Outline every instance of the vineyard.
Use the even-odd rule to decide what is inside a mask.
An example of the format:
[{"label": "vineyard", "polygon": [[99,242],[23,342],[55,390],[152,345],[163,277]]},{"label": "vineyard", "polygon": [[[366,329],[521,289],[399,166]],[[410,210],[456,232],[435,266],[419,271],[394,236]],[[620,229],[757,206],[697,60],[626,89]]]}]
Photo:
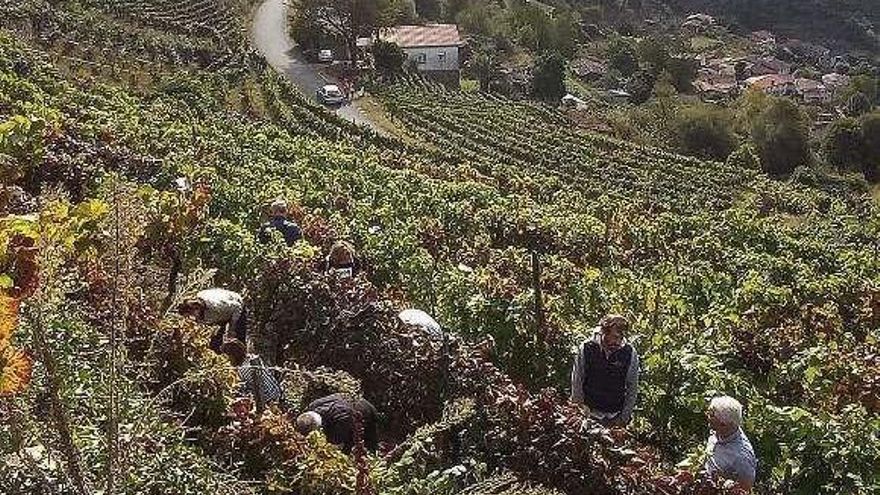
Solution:
[{"label": "vineyard", "polygon": [[[803,168],[784,180],[763,176],[743,153],[726,163],[699,161],[581,131],[553,108],[483,95],[452,93],[415,82],[374,89],[408,138],[405,143],[340,120],[310,102],[246,46],[246,18],[253,4],[198,1],[25,0],[0,6],[0,278],[1,290],[0,367],[0,493],[541,494],[721,493],[678,472],[697,469],[708,432],[703,413],[708,397],[728,392],[746,405],[746,430],[759,456],[758,494],[880,494],[880,213],[864,181]],[[207,332],[168,311],[184,294],[213,284],[242,291],[251,302],[255,345],[272,364],[280,367],[295,410],[329,391],[362,394],[380,410],[383,451],[345,455],[319,438],[300,436],[283,416],[231,412],[233,369],[206,349]],[[614,311],[629,316],[644,368],[634,423],[624,432],[599,429],[566,400],[572,351],[602,315]],[[278,196],[288,200],[307,241],[290,248],[256,242],[264,206]],[[365,276],[350,281],[331,279],[314,270],[336,239],[350,240],[363,258]],[[395,310],[418,306],[433,314],[453,336],[448,346],[396,324]],[[175,190],[176,177],[196,185],[190,190]]]}]

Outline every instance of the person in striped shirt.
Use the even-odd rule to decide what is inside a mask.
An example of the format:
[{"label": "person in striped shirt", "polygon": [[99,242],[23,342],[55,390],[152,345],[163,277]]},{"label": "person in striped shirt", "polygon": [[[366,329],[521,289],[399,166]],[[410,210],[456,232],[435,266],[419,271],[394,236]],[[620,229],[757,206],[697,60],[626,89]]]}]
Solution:
[{"label": "person in striped shirt", "polygon": [[244,343],[238,340],[228,340],[221,345],[221,352],[228,357],[232,365],[236,367],[240,381],[239,396],[244,397],[252,397],[256,405],[257,412],[261,413],[268,405],[275,404],[283,408],[283,391],[278,380],[272,372],[265,364],[260,356],[248,354]]}]

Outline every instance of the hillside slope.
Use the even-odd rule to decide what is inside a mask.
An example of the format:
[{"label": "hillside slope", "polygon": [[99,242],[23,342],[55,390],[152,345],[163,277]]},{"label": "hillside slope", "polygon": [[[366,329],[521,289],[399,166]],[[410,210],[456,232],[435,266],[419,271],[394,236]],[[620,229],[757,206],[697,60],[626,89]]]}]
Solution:
[{"label": "hillside slope", "polygon": [[[764,467],[758,487],[761,493],[875,493],[880,462],[877,338],[877,211],[862,182],[801,169],[790,180],[776,181],[738,165],[701,162],[575,130],[556,110],[494,98],[407,87],[388,88],[388,108],[421,145],[405,144],[339,120],[308,102],[253,54],[208,32],[179,30],[201,16],[186,9],[168,29],[132,21],[124,4],[26,1],[2,13],[9,27],[0,44],[0,116],[5,123],[20,115],[36,125],[3,127],[27,145],[3,148],[21,172],[14,180],[41,209],[59,187],[73,205],[95,197],[130,221],[134,274],[127,349],[132,387],[147,397],[182,379],[193,387],[171,398],[157,396],[191,451],[214,477],[258,482],[256,490],[298,490],[305,478],[327,493],[352,493],[356,472],[368,473],[380,493],[451,493],[502,469],[570,493],[659,493],[669,465],[700,451],[707,432],[702,417],[707,396],[730,392],[748,405],[747,429]],[[324,446],[308,444],[280,420],[224,417],[230,390],[204,348],[204,335],[167,313],[166,285],[173,278],[181,292],[213,282],[248,291],[254,308],[258,349],[293,373],[291,387],[304,397],[302,368],[335,367],[331,391],[355,384],[388,418],[387,436],[411,455],[356,466]],[[636,422],[615,447],[605,445],[606,437],[584,426],[565,398],[571,347],[609,310],[630,316],[646,368]],[[102,354],[113,311],[105,307],[114,263],[94,256],[121,241],[107,237],[112,221],[75,246],[91,246],[58,269],[59,279],[89,281],[55,293],[57,305],[47,306],[38,292],[31,305],[50,311],[54,353],[102,365],[104,356],[65,338],[64,307],[71,307]],[[393,310],[407,304],[428,309],[461,340],[452,379],[441,374],[441,350],[395,328]],[[309,242],[290,250],[257,244],[254,236],[265,204],[279,195],[289,200]],[[312,272],[325,250],[338,238],[355,243],[364,259],[366,277],[349,287]],[[77,408],[86,393],[99,402],[107,390],[74,393],[77,377],[68,367],[69,406],[90,433],[103,430],[96,414]],[[76,431],[74,443],[99,465],[104,456],[101,442]],[[39,371],[33,390],[20,400],[23,411],[34,411],[48,376]],[[475,342],[494,336],[492,365],[476,359]],[[174,180],[182,175],[198,186],[190,193],[175,193]],[[535,259],[539,265],[543,306],[535,309]],[[424,452],[419,431],[443,446]],[[22,338],[28,346],[34,322],[26,318]],[[459,464],[469,466],[461,480],[449,470]],[[147,379],[135,371],[149,363],[153,372]],[[101,470],[87,473],[90,483],[100,483]],[[144,341],[158,356],[143,356]],[[552,451],[558,456],[547,462],[539,453]]]},{"label": "hillside slope", "polygon": [[833,47],[845,47],[846,44],[876,51],[880,46],[880,6],[872,0],[816,0],[812,1],[726,0],[672,0],[667,2],[675,11],[687,14],[697,12],[704,12],[724,17],[750,30],[770,29],[785,36],[826,43]]}]

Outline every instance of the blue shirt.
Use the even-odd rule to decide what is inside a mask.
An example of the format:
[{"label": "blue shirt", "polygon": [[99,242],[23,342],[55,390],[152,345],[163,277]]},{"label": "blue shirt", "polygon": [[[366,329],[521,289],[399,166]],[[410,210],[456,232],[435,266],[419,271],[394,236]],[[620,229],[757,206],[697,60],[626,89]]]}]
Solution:
[{"label": "blue shirt", "polygon": [[709,456],[706,461],[704,468],[708,474],[720,476],[724,478],[736,481],[740,480],[754,482],[756,476],[757,462],[753,447],[740,427],[727,438],[718,438],[716,434],[711,435],[707,444],[707,452]]},{"label": "blue shirt", "polygon": [[288,246],[292,246],[297,241],[301,239],[302,235],[300,228],[297,224],[284,217],[278,216],[272,218],[260,228],[259,239],[263,244],[269,242],[272,229],[276,230],[282,234],[285,242]]}]

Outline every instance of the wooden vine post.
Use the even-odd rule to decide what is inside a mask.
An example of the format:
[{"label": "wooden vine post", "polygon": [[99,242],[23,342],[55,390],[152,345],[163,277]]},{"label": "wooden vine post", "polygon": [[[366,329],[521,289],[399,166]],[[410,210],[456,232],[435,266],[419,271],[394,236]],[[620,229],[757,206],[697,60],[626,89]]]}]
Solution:
[{"label": "wooden vine post", "polygon": [[544,321],[543,300],[541,286],[541,265],[539,253],[533,249],[531,253],[532,277],[533,295],[534,299],[535,329],[541,344],[546,344],[546,336],[544,330]]}]

